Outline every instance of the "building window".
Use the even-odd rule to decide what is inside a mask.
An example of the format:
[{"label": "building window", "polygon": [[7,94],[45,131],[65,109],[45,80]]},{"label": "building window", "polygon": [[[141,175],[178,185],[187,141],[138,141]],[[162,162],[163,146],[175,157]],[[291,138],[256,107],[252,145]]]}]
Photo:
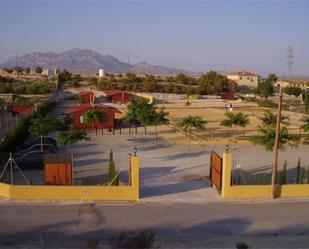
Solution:
[{"label": "building window", "polygon": [[81,124],[84,123],[84,116],[82,114],[80,117],[80,122]]}]

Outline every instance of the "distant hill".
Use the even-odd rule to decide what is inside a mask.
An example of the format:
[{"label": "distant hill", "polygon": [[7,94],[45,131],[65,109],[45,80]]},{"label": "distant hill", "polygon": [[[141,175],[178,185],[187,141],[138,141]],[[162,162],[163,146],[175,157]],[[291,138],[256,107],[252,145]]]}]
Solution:
[{"label": "distant hill", "polygon": [[[46,52],[44,53],[34,52],[17,58],[18,62],[18,66],[34,68],[38,66],[51,69],[52,70],[58,67],[64,69],[75,72],[98,72],[99,69],[103,69],[107,72],[112,73],[119,73],[132,72],[144,74],[176,74],[181,72],[188,73],[186,70],[171,68],[159,65],[153,65],[143,62],[133,65],[121,61],[110,55],[102,55],[89,49],[72,49],[60,53]],[[11,68],[16,66],[16,58],[11,58],[1,65],[1,67],[7,67]]]}]

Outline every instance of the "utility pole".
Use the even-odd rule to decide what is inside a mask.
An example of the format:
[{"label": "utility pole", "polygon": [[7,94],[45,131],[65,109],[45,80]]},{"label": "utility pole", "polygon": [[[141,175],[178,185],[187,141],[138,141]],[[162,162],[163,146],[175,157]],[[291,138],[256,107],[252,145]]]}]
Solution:
[{"label": "utility pole", "polygon": [[277,116],[276,131],[274,149],[274,162],[272,170],[272,179],[271,183],[272,193],[272,199],[275,199],[276,197],[276,186],[277,173],[278,161],[278,157],[280,138],[280,127],[281,119],[282,101],[282,87],[281,89],[279,85],[279,96],[278,111]]}]

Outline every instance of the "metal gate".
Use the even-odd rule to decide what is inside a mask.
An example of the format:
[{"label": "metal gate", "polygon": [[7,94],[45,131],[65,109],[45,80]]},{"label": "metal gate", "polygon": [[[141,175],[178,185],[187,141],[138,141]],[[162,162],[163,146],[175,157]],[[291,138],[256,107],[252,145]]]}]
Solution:
[{"label": "metal gate", "polygon": [[210,163],[210,174],[211,186],[215,185],[218,191],[221,191],[222,185],[222,159],[218,154],[213,151],[211,152]]}]

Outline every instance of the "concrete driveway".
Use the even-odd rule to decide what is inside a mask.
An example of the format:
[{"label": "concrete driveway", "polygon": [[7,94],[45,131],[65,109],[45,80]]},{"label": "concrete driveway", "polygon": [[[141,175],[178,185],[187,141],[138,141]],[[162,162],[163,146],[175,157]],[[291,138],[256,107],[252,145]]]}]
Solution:
[{"label": "concrete driveway", "polygon": [[114,159],[117,170],[121,171],[120,177],[124,182],[128,182],[128,178],[129,162],[128,164],[129,153],[133,154],[135,146],[137,149],[137,153],[140,158],[140,177],[141,201],[150,202],[158,201],[171,202],[179,201],[184,202],[192,202],[219,201],[220,198],[215,190],[210,188],[210,183],[207,178],[209,174],[209,152],[205,151],[203,147],[192,145],[173,145],[160,138],[158,145],[155,145],[154,136],[150,131],[146,136],[141,128],[137,135],[128,134],[128,130],[123,130],[121,136],[119,133],[114,135],[110,132],[98,133],[90,133],[91,141],[79,143],[65,148],[65,150],[74,153],[74,158],[75,178],[77,183],[90,184],[99,184],[102,175],[108,173],[108,162],[110,150],[113,150]]}]

